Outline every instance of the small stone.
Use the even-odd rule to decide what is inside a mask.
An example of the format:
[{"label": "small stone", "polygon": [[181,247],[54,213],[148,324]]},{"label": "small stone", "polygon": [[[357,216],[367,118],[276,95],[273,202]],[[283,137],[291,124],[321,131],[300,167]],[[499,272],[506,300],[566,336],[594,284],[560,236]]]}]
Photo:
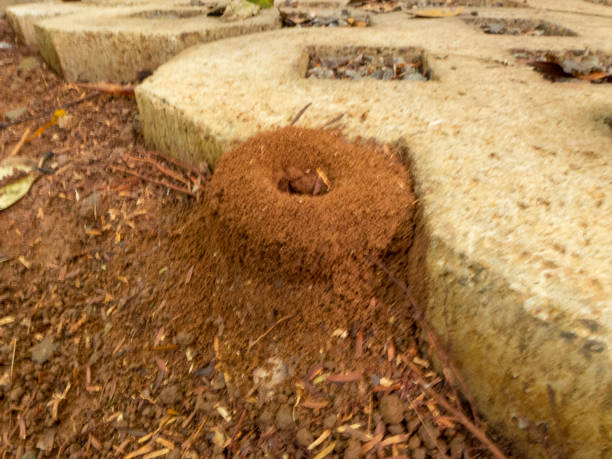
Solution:
[{"label": "small stone", "polygon": [[411,437],[410,438],[408,442],[408,447],[412,450],[416,449],[421,446],[421,441],[419,437],[416,434]]},{"label": "small stone", "polygon": [[389,394],[391,395],[386,395],[382,398],[380,406],[380,411],[383,419],[386,424],[397,424],[401,423],[404,417],[403,408],[403,404],[397,395],[393,394]]},{"label": "small stone", "polygon": [[160,394],[158,398],[160,402],[167,406],[171,406],[176,404],[182,400],[183,396],[180,389],[176,385],[172,385],[163,389]]},{"label": "small stone", "polygon": [[335,414],[331,414],[327,416],[323,419],[323,424],[326,429],[332,429],[335,425],[337,420],[337,416]]},{"label": "small stone", "polygon": [[211,388],[215,391],[219,391],[225,388],[226,385],[225,380],[223,373],[220,372],[215,375],[211,381]]},{"label": "small stone", "polygon": [[485,29],[484,29],[486,33],[491,34],[499,34],[503,32],[504,26],[502,23],[497,22],[493,22],[486,25]]},{"label": "small stone", "polygon": [[194,336],[191,334],[187,332],[178,332],[175,338],[176,339],[176,343],[180,345],[185,347],[190,345],[192,344],[194,340]]},{"label": "small stone", "polygon": [[[423,443],[428,449],[432,449],[436,448],[435,439],[439,436],[439,432],[434,428],[427,424],[427,428],[423,425],[420,426],[417,433]],[[436,438],[432,438],[432,434],[434,437]]]},{"label": "small stone", "polygon": [[46,337],[38,344],[32,349],[32,353],[31,357],[33,361],[37,363],[42,364],[49,360],[53,355],[58,345],[54,344],[51,337]]},{"label": "small stone", "polygon": [[400,424],[391,424],[393,425],[389,425],[388,428],[389,432],[394,435],[398,435],[404,433],[404,429],[402,425]]},{"label": "small stone", "polygon": [[263,431],[272,423],[273,419],[273,417],[269,410],[264,410],[259,416],[257,421],[261,431]]},{"label": "small stone", "polygon": [[426,449],[424,448],[419,448],[415,450],[414,450],[412,454],[412,458],[415,459],[426,459]]},{"label": "small stone", "polygon": [[40,66],[41,62],[39,58],[35,56],[30,56],[32,57],[27,57],[21,60],[18,66],[18,71],[22,72],[26,72],[36,68]]},{"label": "small stone", "polygon": [[361,74],[358,72],[350,69],[346,69],[344,72],[344,75],[349,79],[355,80],[356,81],[361,79]]},{"label": "small stone", "polygon": [[81,200],[79,208],[79,215],[84,216],[93,215],[95,208],[96,210],[100,203],[100,194],[94,191],[85,198]]},{"label": "small stone", "polygon": [[5,112],[5,118],[9,121],[14,121],[20,118],[27,110],[27,108],[23,106],[21,106],[14,109]]},{"label": "small stone", "polygon": [[278,409],[275,419],[276,426],[281,430],[286,430],[291,428],[294,426],[294,422],[293,422],[291,409],[287,404]]},{"label": "small stone", "polygon": [[4,41],[0,41],[0,49],[10,49],[14,46],[12,44]]},{"label": "small stone", "polygon": [[40,450],[47,452],[52,450],[54,443],[56,431],[55,429],[48,429],[42,434],[41,434],[37,442],[36,447]]},{"label": "small stone", "polygon": [[260,367],[254,370],[253,375],[254,383],[266,389],[270,389],[284,381],[289,375],[289,370],[282,360],[275,357],[273,357],[267,360],[268,368]]},{"label": "small stone", "polygon": [[421,73],[417,72],[407,72],[402,78],[402,80],[409,81],[426,81],[426,79]]},{"label": "small stone", "polygon": [[383,72],[382,73],[382,80],[386,80],[386,81],[390,80],[394,77],[395,73],[394,73],[393,69],[389,68],[385,68]]},{"label": "small stone", "polygon": [[75,124],[75,120],[74,116],[67,114],[59,118],[57,124],[60,129],[65,130],[69,130],[73,128]]},{"label": "small stone", "polygon": [[297,431],[296,438],[299,445],[306,448],[309,445],[314,441],[314,437],[313,436],[308,429],[304,428],[303,428]]},{"label": "small stone", "polygon": [[9,392],[8,397],[9,401],[13,403],[18,403],[22,396],[24,392],[24,391],[23,387],[19,386],[18,386],[14,388]]},{"label": "small stone", "polygon": [[359,459],[361,456],[361,444],[358,440],[354,439],[349,439],[347,447],[344,453],[344,459]]}]

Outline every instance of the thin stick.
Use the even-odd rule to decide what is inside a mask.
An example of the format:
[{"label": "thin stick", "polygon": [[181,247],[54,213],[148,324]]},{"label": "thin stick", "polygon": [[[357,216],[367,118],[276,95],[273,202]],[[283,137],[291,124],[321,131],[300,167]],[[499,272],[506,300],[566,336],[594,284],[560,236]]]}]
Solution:
[{"label": "thin stick", "polygon": [[22,136],[11,152],[8,156],[10,157],[16,155],[22,147],[25,142],[26,139],[30,132],[30,128],[28,125],[22,135]]},{"label": "thin stick", "polygon": [[334,124],[342,119],[344,115],[344,113],[341,113],[324,124],[321,128],[322,129],[324,129]]},{"label": "thin stick", "polygon": [[250,343],[247,349],[247,352],[254,346],[262,339],[266,336],[277,326],[281,323],[295,316],[295,314],[292,314],[285,316],[280,319],[254,341]]},{"label": "thin stick", "polygon": [[166,175],[190,187],[190,182],[186,179],[178,174],[164,167],[152,158],[141,158],[126,154],[125,157],[134,161],[148,163],[156,167],[160,171]]},{"label": "thin stick", "polygon": [[196,198],[196,194],[188,190],[183,189],[179,187],[161,180],[158,180],[151,177],[141,175],[132,171],[131,170],[116,166],[111,166],[111,169],[131,175],[139,178],[145,181],[148,181],[183,193]]},{"label": "thin stick", "polygon": [[290,124],[290,126],[292,126],[300,119],[303,114],[312,104],[312,102],[310,102],[301,109],[296,115],[293,119]]},{"label": "thin stick", "polygon": [[482,444],[486,446],[493,455],[498,459],[508,459],[501,451],[487,436],[485,432],[474,424],[460,411],[447,402],[443,396],[429,387],[421,376],[421,372],[415,365],[408,361],[407,363],[415,374],[417,380],[427,394],[434,398],[436,402],[446,410],[459,422],[471,432]]},{"label": "thin stick", "polygon": [[10,373],[9,377],[9,381],[12,382],[12,377],[14,365],[16,349],[17,338],[14,338],[13,341],[13,349],[11,363]]},{"label": "thin stick", "polygon": [[182,446],[183,454],[182,452],[181,459],[185,456],[185,455],[193,443],[197,438],[206,423],[209,417],[205,416],[197,429],[185,442]]},{"label": "thin stick", "polygon": [[[444,348],[441,344],[437,336],[426,320],[424,310],[416,301],[406,284],[396,277],[386,266],[376,259],[369,257],[371,261],[387,274],[392,281],[404,292],[416,313],[415,318],[427,335],[433,350],[437,353],[441,360],[443,365],[460,385],[464,394],[468,401],[474,419],[478,424],[479,420],[472,395],[460,374]],[[448,382],[452,385],[450,377]]]}]

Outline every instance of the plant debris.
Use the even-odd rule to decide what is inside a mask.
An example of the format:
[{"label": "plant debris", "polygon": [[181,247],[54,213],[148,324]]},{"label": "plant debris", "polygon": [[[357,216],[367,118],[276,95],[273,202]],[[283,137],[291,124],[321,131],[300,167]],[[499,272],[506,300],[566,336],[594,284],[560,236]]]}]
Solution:
[{"label": "plant debris", "polygon": [[339,15],[335,15],[331,12],[326,14],[315,10],[291,9],[284,9],[279,9],[281,19],[283,26],[288,27],[367,27],[371,25],[371,20],[368,15],[358,14],[354,14],[348,10],[343,9]]},{"label": "plant debris", "polygon": [[579,80],[588,81],[592,83],[612,83],[612,56],[598,52],[592,52],[588,50],[572,50],[561,53],[549,51],[532,51],[515,49],[511,51],[517,62],[531,66],[534,70],[541,74],[544,78],[554,82],[574,81]]},{"label": "plant debris", "polygon": [[308,68],[306,72],[306,78],[332,78],[350,80],[358,80],[365,78],[385,80],[426,81],[430,79],[431,73],[424,55],[424,52],[416,48],[401,48],[393,49],[357,47],[350,49],[336,49],[332,47],[311,47],[308,51]]},{"label": "plant debris", "polygon": [[480,29],[485,33],[498,35],[517,35],[540,36],[576,36],[576,33],[566,28],[550,22],[542,20],[521,19],[517,18],[508,19],[502,18],[488,18],[483,17],[479,18],[472,18],[464,19],[465,22],[474,26]]}]

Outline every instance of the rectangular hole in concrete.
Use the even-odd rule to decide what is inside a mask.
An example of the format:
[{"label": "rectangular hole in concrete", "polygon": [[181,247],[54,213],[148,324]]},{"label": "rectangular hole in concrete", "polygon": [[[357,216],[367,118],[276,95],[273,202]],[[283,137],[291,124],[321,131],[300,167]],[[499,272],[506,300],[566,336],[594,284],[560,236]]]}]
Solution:
[{"label": "rectangular hole in concrete", "polygon": [[514,18],[507,19],[503,18],[488,18],[482,17],[478,18],[463,19],[465,22],[477,28],[481,29],[484,33],[491,34],[523,35],[536,36],[577,36],[577,34],[571,30],[553,23],[547,21],[541,20]]},{"label": "rectangular hole in concrete", "polygon": [[570,50],[562,51],[540,50],[511,49],[510,51],[517,63],[530,66],[546,79],[556,82],[572,81],[581,80],[593,83],[612,83],[612,56],[601,51],[581,50]]},{"label": "rectangular hole in concrete", "polygon": [[473,7],[510,7],[529,8],[526,2],[518,0],[455,0],[450,2],[446,0],[406,0],[404,6],[410,8],[448,7],[462,6]]},{"label": "rectangular hole in concrete", "polygon": [[369,15],[359,14],[355,14],[347,9],[326,12],[322,12],[311,9],[287,8],[280,8],[279,10],[282,23],[284,27],[367,27],[371,25],[371,19]]},{"label": "rectangular hole in concrete", "polygon": [[225,7],[220,8],[215,4],[211,4],[205,8],[199,9],[157,9],[144,11],[136,13],[130,16],[134,18],[141,18],[153,20],[183,19],[194,18],[192,17],[215,15],[219,9],[221,15]]},{"label": "rectangular hole in concrete", "polygon": [[355,47],[347,46],[341,47],[325,46],[311,47],[306,48],[302,61],[303,74],[307,78],[335,79],[350,80],[359,80],[364,78],[385,80],[426,81],[430,79],[432,75],[423,49],[416,47],[404,47],[400,48],[384,47]]}]

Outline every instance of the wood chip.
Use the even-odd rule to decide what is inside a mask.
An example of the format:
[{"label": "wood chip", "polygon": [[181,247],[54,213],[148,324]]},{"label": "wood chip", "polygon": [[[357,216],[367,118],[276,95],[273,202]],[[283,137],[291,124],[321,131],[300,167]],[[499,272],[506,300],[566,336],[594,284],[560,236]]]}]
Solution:
[{"label": "wood chip", "polygon": [[377,444],[381,442],[383,435],[384,434],[380,433],[376,435],[371,440],[362,446],[361,450],[361,454],[364,455],[366,454],[374,448]]},{"label": "wood chip", "polygon": [[322,434],[307,447],[308,450],[311,451],[315,448],[321,444],[330,436],[331,432],[330,430],[325,430]]},{"label": "wood chip", "polygon": [[153,459],[167,454],[171,451],[170,450],[169,448],[164,448],[152,452],[144,456],[143,459]]},{"label": "wood chip", "polygon": [[336,443],[337,442],[333,441],[317,454],[314,457],[314,459],[321,459],[327,456],[331,453],[332,453],[335,447]]},{"label": "wood chip", "polygon": [[362,374],[358,372],[349,372],[351,373],[338,374],[334,375],[330,375],[327,379],[328,382],[337,383],[341,383],[354,382],[359,380],[362,378]]},{"label": "wood chip", "polygon": [[132,458],[144,455],[152,451],[152,447],[149,443],[136,450],[128,454],[123,458],[126,459],[132,459]]},{"label": "wood chip", "polygon": [[9,315],[2,318],[0,318],[0,326],[2,326],[10,324],[14,322],[15,320],[15,318],[14,317]]}]

